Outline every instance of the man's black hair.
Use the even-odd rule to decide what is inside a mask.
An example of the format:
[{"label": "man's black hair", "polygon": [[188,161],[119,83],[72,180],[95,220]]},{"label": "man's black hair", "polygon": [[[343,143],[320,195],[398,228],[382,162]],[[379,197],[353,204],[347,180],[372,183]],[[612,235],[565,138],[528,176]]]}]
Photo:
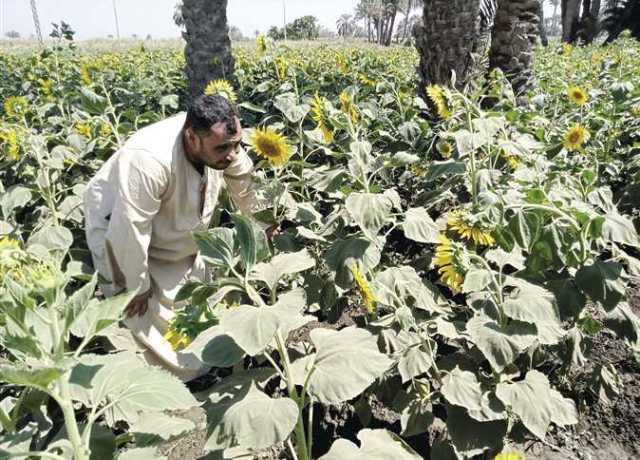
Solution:
[{"label": "man's black hair", "polygon": [[207,134],[212,126],[220,122],[225,123],[228,134],[236,134],[237,130],[235,119],[239,114],[237,107],[225,97],[218,94],[208,95],[203,94],[195,98],[188,107],[185,127],[191,127],[199,134]]}]

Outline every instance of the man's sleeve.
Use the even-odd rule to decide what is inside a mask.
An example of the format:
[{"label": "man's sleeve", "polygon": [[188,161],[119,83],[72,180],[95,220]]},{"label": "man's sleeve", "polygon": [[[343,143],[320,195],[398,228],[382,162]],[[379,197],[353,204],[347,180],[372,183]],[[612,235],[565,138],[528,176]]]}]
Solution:
[{"label": "man's sleeve", "polygon": [[139,287],[142,294],[150,289],[150,279],[148,271],[148,250],[151,238],[152,220],[159,210],[162,196],[167,188],[169,175],[164,166],[148,152],[140,150],[131,150],[121,157],[115,177],[117,190],[106,236],[106,254],[112,269],[113,281],[119,288],[133,290]]},{"label": "man's sleeve", "polygon": [[253,179],[253,163],[245,151],[241,149],[236,160],[228,167],[224,171],[223,175],[230,195],[235,205],[245,214],[252,217],[256,212],[260,211],[268,207],[267,200],[261,196],[259,189]]}]

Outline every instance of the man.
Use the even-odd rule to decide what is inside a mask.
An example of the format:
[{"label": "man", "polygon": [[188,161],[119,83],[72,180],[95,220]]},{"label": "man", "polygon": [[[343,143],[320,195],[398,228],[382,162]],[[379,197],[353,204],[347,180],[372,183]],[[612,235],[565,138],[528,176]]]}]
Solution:
[{"label": "man", "polygon": [[185,280],[191,277],[204,278],[205,270],[191,233],[207,228],[213,214],[221,187],[226,184],[231,197],[243,213],[251,214],[260,208],[252,181],[253,163],[241,147],[242,130],[236,107],[221,95],[203,96],[195,99],[187,111],[149,126],[135,133],[101,168],[88,185],[84,197],[87,242],[97,271],[111,283],[102,286],[105,295],[110,296],[122,291],[139,289],[139,293],[125,309],[125,324],[149,350],[145,354],[150,362],[163,365],[187,382],[208,370],[194,355],[176,352],[163,336],[173,316],[173,299]]}]

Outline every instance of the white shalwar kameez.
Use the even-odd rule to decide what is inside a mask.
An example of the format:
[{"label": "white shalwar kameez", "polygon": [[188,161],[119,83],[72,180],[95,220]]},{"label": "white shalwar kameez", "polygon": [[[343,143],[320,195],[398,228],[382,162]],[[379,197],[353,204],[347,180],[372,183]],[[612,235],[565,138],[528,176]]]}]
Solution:
[{"label": "white shalwar kameez", "polygon": [[88,185],[84,196],[85,224],[87,241],[97,271],[112,283],[102,286],[105,295],[113,295],[120,291],[139,288],[139,293],[152,292],[147,313],[124,320],[125,325],[132,331],[135,337],[153,352],[153,356],[145,355],[150,362],[164,366],[186,381],[205,373],[209,369],[192,354],[176,352],[163,336],[173,316],[174,298],[184,281],[192,277],[204,279],[206,269],[198,256],[198,249],[192,237],[191,232],[207,229],[216,206],[221,187],[225,184],[236,206],[249,215],[258,209],[252,177],[253,163],[243,149],[235,160],[224,172],[206,167],[202,176],[185,156],[182,140],[182,129],[187,115],[182,113],[144,128],[134,134],[100,169]]}]

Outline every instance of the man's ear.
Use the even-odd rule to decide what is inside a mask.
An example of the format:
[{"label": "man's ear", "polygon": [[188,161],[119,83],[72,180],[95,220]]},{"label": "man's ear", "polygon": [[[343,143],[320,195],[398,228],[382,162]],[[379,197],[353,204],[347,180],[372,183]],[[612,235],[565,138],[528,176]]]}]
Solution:
[{"label": "man's ear", "polygon": [[193,127],[189,126],[184,129],[184,135],[188,146],[193,149],[197,149],[199,146],[199,142],[200,140]]}]

